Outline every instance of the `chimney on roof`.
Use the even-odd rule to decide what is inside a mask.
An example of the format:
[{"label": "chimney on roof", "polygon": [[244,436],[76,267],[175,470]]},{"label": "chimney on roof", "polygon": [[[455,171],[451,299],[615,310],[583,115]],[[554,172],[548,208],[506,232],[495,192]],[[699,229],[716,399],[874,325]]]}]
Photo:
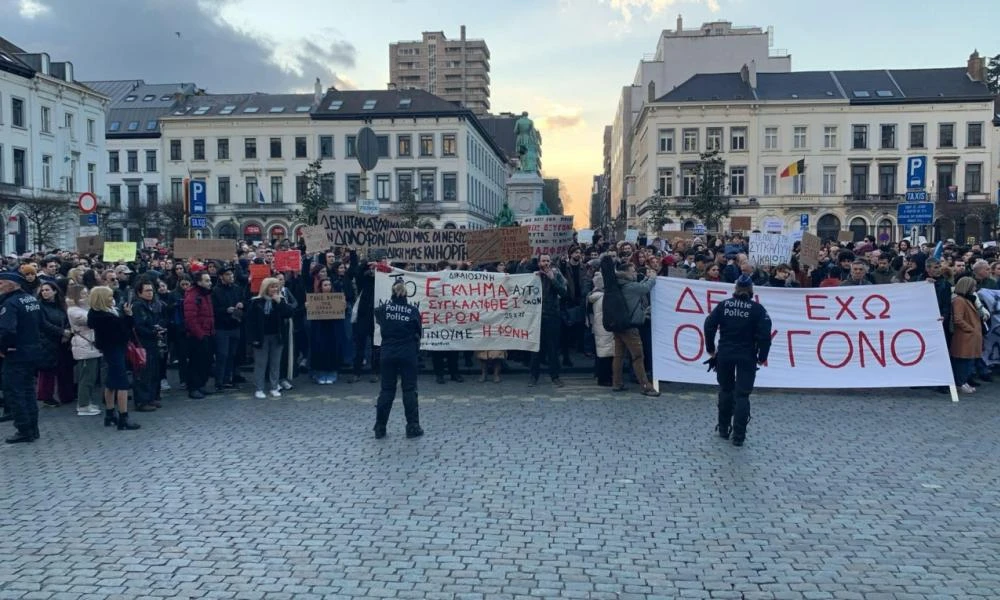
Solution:
[{"label": "chimney on roof", "polygon": [[651,80],[648,85],[647,92],[648,90],[648,102],[652,103],[656,101],[655,81]]},{"label": "chimney on roof", "polygon": [[321,81],[318,76],[315,81],[314,88],[314,103],[317,107],[321,103],[323,95],[323,87]]},{"label": "chimney on roof", "polygon": [[757,85],[757,66],[755,60],[751,60],[748,64],[744,64],[740,71],[741,80],[752,89],[756,89]]},{"label": "chimney on roof", "polygon": [[461,25],[460,30],[460,37],[461,41],[465,41],[466,39],[466,27],[465,25]]},{"label": "chimney on roof", "polygon": [[967,73],[971,80],[979,82],[984,82],[986,79],[986,62],[984,58],[979,55],[978,50],[975,50],[970,56],[967,62]]},{"label": "chimney on roof", "polygon": [[683,30],[683,22],[682,15],[679,14],[676,21],[676,29],[677,33],[681,33]]}]

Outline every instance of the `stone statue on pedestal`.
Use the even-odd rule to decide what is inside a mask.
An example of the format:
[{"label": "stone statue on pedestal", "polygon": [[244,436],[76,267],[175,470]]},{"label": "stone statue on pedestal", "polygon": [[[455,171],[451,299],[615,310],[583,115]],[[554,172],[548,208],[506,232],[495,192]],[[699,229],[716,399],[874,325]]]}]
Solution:
[{"label": "stone statue on pedestal", "polygon": [[523,111],[521,117],[515,122],[514,131],[516,138],[515,144],[520,160],[518,172],[535,173],[540,173],[541,143],[541,137],[527,113]]},{"label": "stone statue on pedestal", "polygon": [[504,202],[503,206],[495,220],[495,225],[498,227],[510,227],[515,225],[516,223],[515,215],[511,209],[508,202]]}]

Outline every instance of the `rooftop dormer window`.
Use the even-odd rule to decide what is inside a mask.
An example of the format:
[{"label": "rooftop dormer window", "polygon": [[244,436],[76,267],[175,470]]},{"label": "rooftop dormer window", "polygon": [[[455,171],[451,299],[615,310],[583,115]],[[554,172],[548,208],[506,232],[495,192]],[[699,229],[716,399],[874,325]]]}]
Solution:
[{"label": "rooftop dormer window", "polygon": [[363,110],[372,110],[376,107],[377,100],[370,99],[365,101],[362,107]]},{"label": "rooftop dormer window", "polygon": [[143,97],[143,101],[146,102],[152,101],[156,99],[156,96],[153,94],[148,94]]},{"label": "rooftop dormer window", "polygon": [[136,95],[129,95],[125,97],[124,101],[127,102],[132,102],[136,101],[137,97]]},{"label": "rooftop dormer window", "polygon": [[340,100],[334,100],[328,105],[328,109],[332,111],[339,110],[342,106],[344,101]]}]

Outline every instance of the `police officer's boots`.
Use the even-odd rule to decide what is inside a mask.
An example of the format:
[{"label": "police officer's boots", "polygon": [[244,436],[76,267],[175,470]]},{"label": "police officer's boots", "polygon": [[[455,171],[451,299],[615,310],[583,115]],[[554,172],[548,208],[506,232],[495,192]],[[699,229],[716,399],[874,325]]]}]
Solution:
[{"label": "police officer's boots", "polygon": [[408,423],[406,426],[406,438],[413,438],[422,436],[424,432],[419,424],[415,422],[413,423]]},{"label": "police officer's boots", "polygon": [[746,430],[749,420],[749,416],[746,421],[741,423],[734,421],[732,432],[732,442],[734,446],[742,446],[744,443],[746,435]]},{"label": "police officer's boots", "polygon": [[13,436],[5,439],[5,443],[9,444],[30,443],[36,440],[35,431],[33,426],[30,426],[24,429],[19,429],[17,433]]}]

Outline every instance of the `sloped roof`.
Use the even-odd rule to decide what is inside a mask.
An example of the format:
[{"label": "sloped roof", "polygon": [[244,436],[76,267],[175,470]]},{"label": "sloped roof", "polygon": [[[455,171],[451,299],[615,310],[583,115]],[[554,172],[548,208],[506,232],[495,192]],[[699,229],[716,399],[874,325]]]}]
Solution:
[{"label": "sloped roof", "polygon": [[19,54],[26,54],[25,50],[17,46],[5,38],[0,37],[0,70],[10,72],[28,78],[34,77],[35,71],[32,67],[18,57]]},{"label": "sloped roof", "polygon": [[308,117],[313,107],[314,94],[275,94],[249,93],[247,94],[204,94],[191,96],[170,111],[167,117],[174,117],[237,118],[246,116],[259,117],[263,116],[286,117],[295,115]]},{"label": "sloped roof", "polygon": [[948,68],[903,70],[893,70],[889,71],[892,77],[908,100],[963,99],[978,98],[989,95],[988,89],[984,83],[973,81],[969,76],[965,67]]},{"label": "sloped roof", "polygon": [[106,80],[100,81],[84,82],[87,86],[111,98],[107,111],[106,126],[106,137],[114,138],[159,137],[159,118],[171,112],[178,103],[178,93],[181,98],[194,94],[197,88],[194,83],[147,84],[142,80]]},{"label": "sloped roof", "polygon": [[786,73],[758,73],[757,97],[761,100],[783,100],[792,99],[815,100],[826,100],[842,98],[842,91],[836,79],[830,71],[805,71]]},{"label": "sloped roof", "polygon": [[514,116],[504,116],[489,115],[477,117],[484,129],[496,143],[510,158],[518,155],[515,147],[516,139],[514,132],[514,124],[518,117]]},{"label": "sloped roof", "polygon": [[670,92],[659,98],[657,102],[717,101],[751,101],[755,99],[752,88],[743,81],[739,73],[720,73],[718,74],[696,74]]},{"label": "sloped roof", "polygon": [[330,88],[326,93],[313,114],[318,119],[351,119],[380,118],[415,115],[466,115],[470,110],[425,91],[415,89],[393,90],[338,90]]}]

